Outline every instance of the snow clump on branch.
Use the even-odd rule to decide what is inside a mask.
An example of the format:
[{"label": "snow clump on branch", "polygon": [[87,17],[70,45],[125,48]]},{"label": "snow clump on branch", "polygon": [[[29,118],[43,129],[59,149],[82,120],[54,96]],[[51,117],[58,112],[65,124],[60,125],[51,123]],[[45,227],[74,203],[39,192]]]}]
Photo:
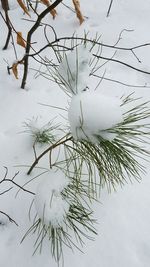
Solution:
[{"label": "snow clump on branch", "polygon": [[38,185],[34,201],[36,210],[39,217],[43,222],[47,226],[51,225],[55,228],[56,228],[63,225],[63,223],[64,219],[69,211],[69,207],[70,207],[69,203],[63,197],[61,193],[66,186],[67,188],[68,182],[67,178],[62,175],[63,174],[58,171],[56,172],[50,172],[50,175],[45,176],[47,177],[42,177],[42,181]]},{"label": "snow clump on branch", "polygon": [[80,140],[87,140],[95,143],[98,141],[97,136],[99,136],[109,141],[113,140],[117,135],[111,131],[112,128],[123,121],[123,117],[121,107],[121,101],[117,98],[104,95],[103,94],[91,91],[86,91],[73,96],[72,98],[68,112],[68,116],[70,125],[70,129],[72,134],[75,139]]},{"label": "snow clump on branch", "polygon": [[59,66],[57,72],[57,76],[63,84],[68,92],[72,94],[72,98],[68,112],[68,118],[69,120],[71,133],[75,139],[80,140],[87,140],[93,143],[97,143],[102,138],[111,141],[116,137],[116,133],[113,132],[112,128],[123,121],[123,112],[121,108],[121,103],[120,99],[113,97],[108,96],[98,93],[91,88],[90,83],[90,75],[92,67],[90,65],[92,54],[90,45],[86,43],[77,46],[74,50],[67,54],[66,54]]}]

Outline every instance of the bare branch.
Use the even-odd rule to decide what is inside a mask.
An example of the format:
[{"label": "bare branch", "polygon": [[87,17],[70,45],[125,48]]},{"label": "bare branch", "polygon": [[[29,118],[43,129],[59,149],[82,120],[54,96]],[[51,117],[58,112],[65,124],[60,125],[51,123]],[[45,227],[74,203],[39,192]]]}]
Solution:
[{"label": "bare branch", "polygon": [[94,74],[92,74],[90,75],[104,80],[120,84],[127,87],[138,88],[150,88],[150,86],[146,85],[147,84],[141,85],[128,84],[120,81],[118,81],[118,80],[105,77]]},{"label": "bare branch", "polygon": [[58,141],[54,144],[49,147],[38,156],[33,163],[27,173],[29,175],[37,164],[38,164],[39,160],[46,154],[49,152],[50,152],[57,147],[71,140],[72,140],[72,136],[70,137],[68,137],[68,134],[64,136]]},{"label": "bare branch", "polygon": [[[17,187],[25,192],[29,193],[33,195],[35,195],[35,193],[31,191],[26,189],[14,181],[14,180],[19,173],[20,172],[16,172],[14,176],[13,175],[12,179],[7,178],[8,173],[8,169],[7,167],[3,167],[5,168],[5,174],[3,178],[0,182],[0,184],[4,183],[5,182],[9,182],[16,186]],[[1,193],[1,195],[11,190],[12,188],[11,186],[11,188],[6,190]]]},{"label": "bare branch", "polygon": [[25,87],[27,78],[28,70],[28,66],[29,62],[28,64],[29,59],[28,54],[29,56],[31,45],[31,39],[33,34],[37,29],[39,26],[42,19],[53,9],[59,4],[63,1],[61,0],[56,0],[52,5],[48,7],[38,16],[37,20],[28,33],[27,38],[27,42],[25,54],[24,61],[24,71],[21,87],[23,90]]},{"label": "bare branch", "polygon": [[8,214],[2,211],[0,211],[0,213],[4,215],[8,218],[10,222],[16,224],[16,226],[18,226],[17,222],[11,218]]},{"label": "bare branch", "polygon": [[129,64],[115,59],[111,58],[104,57],[93,54],[93,56],[97,57],[98,58],[99,58],[113,62],[121,64],[136,71],[146,74],[150,75],[150,72],[146,71],[143,70],[135,67]]},{"label": "bare branch", "polygon": [[107,13],[107,18],[109,16],[110,12],[112,6],[113,0],[111,0],[109,6]]}]

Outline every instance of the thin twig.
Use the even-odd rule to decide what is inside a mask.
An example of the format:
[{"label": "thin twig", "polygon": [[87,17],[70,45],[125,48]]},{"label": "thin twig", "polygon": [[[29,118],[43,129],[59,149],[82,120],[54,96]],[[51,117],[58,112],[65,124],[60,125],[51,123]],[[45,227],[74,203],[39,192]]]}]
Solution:
[{"label": "thin twig", "polygon": [[[30,194],[35,195],[35,193],[33,193],[33,192],[26,189],[20,185],[15,182],[14,180],[19,173],[20,172],[16,172],[14,176],[13,175],[12,179],[8,179],[7,177],[8,173],[8,168],[7,167],[3,167],[5,168],[5,174],[3,178],[0,182],[0,184],[1,184],[5,182],[10,182],[11,183],[17,187],[25,192],[30,193]],[[4,192],[7,192],[12,189],[7,189],[9,190],[5,190]]]},{"label": "thin twig", "polygon": [[[98,42],[94,40],[86,38],[87,43],[88,42],[92,42],[90,43],[94,42],[97,45],[101,45],[103,47],[114,49],[118,50],[131,51],[141,48],[148,46],[150,46],[150,42],[131,47],[122,47],[115,45],[106,44],[101,42]],[[57,39],[56,39],[52,42],[47,44],[41,49],[35,53],[33,54],[28,55],[30,56],[37,55],[43,51],[45,49],[50,46],[52,46],[52,45],[61,41],[67,40],[71,40],[82,41],[85,39],[82,37],[77,37],[73,36],[69,37],[70,36],[66,37],[61,37]]]},{"label": "thin twig", "polygon": [[11,188],[7,189],[1,193],[0,192],[0,196],[10,191],[13,187],[9,187]]},{"label": "thin twig", "polygon": [[110,3],[107,13],[107,18],[109,16],[110,12],[112,6],[113,0],[111,0]]},{"label": "thin twig", "polygon": [[4,10],[5,14],[5,19],[1,11],[0,10],[0,14],[4,21],[8,29],[8,32],[5,44],[3,48],[3,50],[6,50],[8,46],[10,39],[10,38],[12,34],[12,29],[10,23],[8,12],[8,10]]},{"label": "thin twig", "polygon": [[94,74],[92,74],[90,75],[101,79],[102,78],[104,80],[117,83],[123,85],[124,86],[138,88],[150,88],[150,86],[145,85],[147,84],[143,85],[138,85],[128,84],[117,80],[105,77]]},{"label": "thin twig", "polygon": [[93,56],[100,58],[104,60],[106,60],[117,63],[121,64],[136,71],[146,74],[150,75],[150,72],[146,71],[143,70],[135,67],[127,63],[123,62],[122,61],[110,58],[100,56],[93,54]]},{"label": "thin twig", "polygon": [[17,222],[11,218],[8,214],[2,211],[0,211],[0,213],[4,215],[8,218],[10,222],[16,224],[16,226],[18,226]]},{"label": "thin twig", "polygon": [[55,148],[73,139],[71,138],[73,137],[68,137],[67,139],[68,134],[63,137],[57,142],[49,147],[38,156],[33,163],[27,173],[27,175],[31,175],[30,174],[34,168],[38,163],[41,158],[46,154],[51,151]]}]

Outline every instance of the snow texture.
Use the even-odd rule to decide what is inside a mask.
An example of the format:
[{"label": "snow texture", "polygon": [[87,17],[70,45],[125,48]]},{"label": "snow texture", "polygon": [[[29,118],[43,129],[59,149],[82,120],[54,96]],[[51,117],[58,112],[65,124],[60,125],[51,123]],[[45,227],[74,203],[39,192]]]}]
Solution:
[{"label": "snow texture", "polygon": [[[140,183],[127,184],[123,188],[118,187],[116,192],[108,194],[107,190],[101,190],[100,203],[93,204],[99,234],[94,242],[85,239],[84,254],[77,250],[73,252],[65,248],[64,254],[64,267],[78,267],[150,267],[150,165],[147,161],[147,174],[142,175]],[[42,116],[46,122],[57,116],[58,124],[64,122],[65,112],[61,111],[62,116],[58,116],[58,110],[44,107],[38,103],[55,106],[66,107],[68,100],[66,96],[56,84],[40,76],[34,80],[35,73],[32,69],[40,69],[37,63],[31,56],[29,63],[30,69],[26,86],[26,90],[21,90],[20,86],[22,75],[22,66],[18,67],[20,76],[16,81],[13,75],[8,75],[6,61],[10,67],[15,58],[13,47],[11,40],[7,51],[2,50],[7,36],[7,27],[0,15],[0,165],[0,177],[2,178],[5,172],[3,166],[7,166],[9,170],[8,178],[13,177],[14,173],[18,170],[17,182],[22,185],[40,173],[37,167],[30,176],[26,176],[27,168],[21,165],[30,165],[33,161],[33,154],[32,145],[26,134],[22,134],[22,124],[29,118]],[[123,31],[121,38],[117,46],[124,47],[131,47],[150,42],[149,28],[150,24],[150,0],[127,0],[113,1],[110,17],[105,17],[110,1],[98,0],[87,1],[81,0],[81,7],[83,14],[89,17],[80,27],[76,17],[71,10],[62,5],[57,6],[58,16],[54,21],[49,15],[44,18],[44,22],[53,26],[57,33],[57,37],[72,36],[75,31],[78,36],[83,36],[84,31],[89,32],[90,38],[95,38],[96,33],[101,36],[101,43],[115,45],[122,30],[127,29],[132,31]],[[9,192],[0,196],[0,210],[6,212],[18,223],[18,227],[1,214],[0,237],[0,267],[59,267],[52,258],[49,247],[49,242],[43,242],[43,248],[41,253],[36,253],[33,257],[34,245],[37,235],[29,235],[21,245],[20,242],[23,236],[31,226],[31,221],[28,220],[28,211],[33,199],[32,195],[22,191],[14,198],[19,189],[14,187]],[[103,79],[98,90],[105,94],[112,96],[118,96],[127,95],[135,91],[135,98],[141,97],[146,101],[150,99],[150,89],[145,87],[136,88],[132,86],[146,85],[150,87],[150,76],[110,61],[98,70],[98,74],[102,76],[105,71],[105,78],[117,80],[129,86]],[[149,46],[134,51],[141,61],[140,64],[130,51],[117,51],[114,58],[150,72]],[[33,26],[34,22],[21,19],[29,17],[24,15],[16,0],[9,0],[10,6],[9,15],[16,30],[22,32],[25,39],[28,30]],[[43,26],[34,33],[32,41],[36,52],[45,44],[45,38],[41,38],[43,34]],[[103,47],[101,56],[114,57],[114,49]],[[28,189],[35,192],[35,184],[45,177],[40,176],[28,185]],[[52,48],[43,51],[43,58],[48,57],[50,62],[53,57]],[[18,60],[24,56],[24,49],[16,45]],[[47,156],[38,165],[47,168]],[[4,184],[0,189],[0,194],[4,189],[8,189],[8,182]],[[38,4],[38,14],[46,7]],[[73,7],[71,0],[64,0],[65,4]],[[48,31],[50,42],[53,40],[51,31]],[[38,18],[30,11],[31,16],[34,21]],[[99,81],[92,80],[93,89]],[[14,41],[17,37],[13,31]],[[109,107],[106,113],[111,113]],[[149,145],[146,150],[150,151]],[[59,182],[59,171],[57,176]]]},{"label": "snow texture", "polygon": [[89,45],[79,45],[78,47],[74,48],[74,50],[65,55],[62,61],[59,66],[58,70],[58,74],[57,74],[60,79],[64,83],[66,88],[70,93],[75,94],[76,94],[82,91],[88,86],[89,76],[91,71],[90,70],[89,64],[90,58],[90,50]]},{"label": "snow texture", "polygon": [[96,135],[98,135],[105,139],[109,140],[113,140],[116,136],[116,134],[107,131],[111,128],[117,124],[123,121],[123,117],[122,112],[120,105],[121,103],[120,99],[113,97],[108,96],[95,92],[86,91],[72,97],[72,99],[68,113],[68,117],[69,119],[71,132],[74,138],[80,140],[84,139],[85,140],[89,140],[93,142],[97,142]]},{"label": "snow texture", "polygon": [[35,202],[35,206],[39,217],[42,219],[44,224],[48,226],[51,225],[55,228],[63,225],[63,222],[65,217],[69,210],[69,203],[64,199],[63,198],[61,194],[62,190],[68,185],[68,180],[63,177],[61,173],[60,173],[58,177],[58,173],[50,172],[46,177],[42,178],[42,180],[38,185],[34,201]]}]

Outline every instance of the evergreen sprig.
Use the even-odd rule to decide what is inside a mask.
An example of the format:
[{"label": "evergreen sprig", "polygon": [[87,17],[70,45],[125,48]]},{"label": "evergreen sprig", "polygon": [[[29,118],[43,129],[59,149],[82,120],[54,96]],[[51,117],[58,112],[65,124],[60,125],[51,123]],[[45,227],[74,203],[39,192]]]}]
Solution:
[{"label": "evergreen sprig", "polygon": [[53,122],[53,120],[41,126],[35,125],[38,124],[38,119],[39,119],[38,117],[27,121],[27,122],[24,123],[25,131],[23,131],[28,133],[32,136],[33,140],[33,143],[36,144],[36,143],[43,144],[48,144],[56,142],[56,137],[54,131],[55,133],[58,128],[58,125],[54,125]]},{"label": "evergreen sprig", "polygon": [[142,173],[145,173],[144,160],[148,160],[150,152],[144,147],[149,143],[150,125],[148,120],[150,117],[150,113],[149,102],[141,102],[141,99],[135,99],[132,94],[126,97],[122,97],[122,104],[121,108],[124,110],[123,117],[123,121],[106,131],[114,134],[115,138],[110,141],[103,138],[99,135],[95,135],[97,142],[93,143],[89,140],[77,140],[73,139],[68,143],[64,143],[65,160],[60,162],[59,161],[55,164],[64,170],[67,177],[72,177],[76,182],[84,181],[86,185],[86,192],[88,192],[88,197],[97,197],[98,190],[106,185],[109,191],[113,188],[115,189],[118,184],[122,186],[125,182],[132,181],[132,179],[140,180]]},{"label": "evergreen sprig", "polygon": [[[45,238],[49,240],[50,244],[51,253],[55,260],[59,263],[60,260],[63,260],[63,249],[64,245],[71,249],[76,248],[82,251],[81,249],[84,244],[84,239],[87,238],[87,239],[94,240],[93,236],[97,234],[95,227],[94,228],[95,221],[93,218],[93,212],[88,204],[88,200],[86,200],[86,194],[81,194],[84,189],[84,185],[80,183],[75,185],[73,178],[68,185],[61,193],[62,196],[70,205],[68,213],[64,216],[63,225],[53,226],[51,222],[47,226],[42,218],[38,218],[38,213],[34,218],[32,226],[29,229],[24,236],[22,242],[29,234],[33,233],[37,235],[34,245],[35,248],[34,253],[38,251],[42,251],[43,242]],[[80,189],[80,194],[77,193]]]}]

